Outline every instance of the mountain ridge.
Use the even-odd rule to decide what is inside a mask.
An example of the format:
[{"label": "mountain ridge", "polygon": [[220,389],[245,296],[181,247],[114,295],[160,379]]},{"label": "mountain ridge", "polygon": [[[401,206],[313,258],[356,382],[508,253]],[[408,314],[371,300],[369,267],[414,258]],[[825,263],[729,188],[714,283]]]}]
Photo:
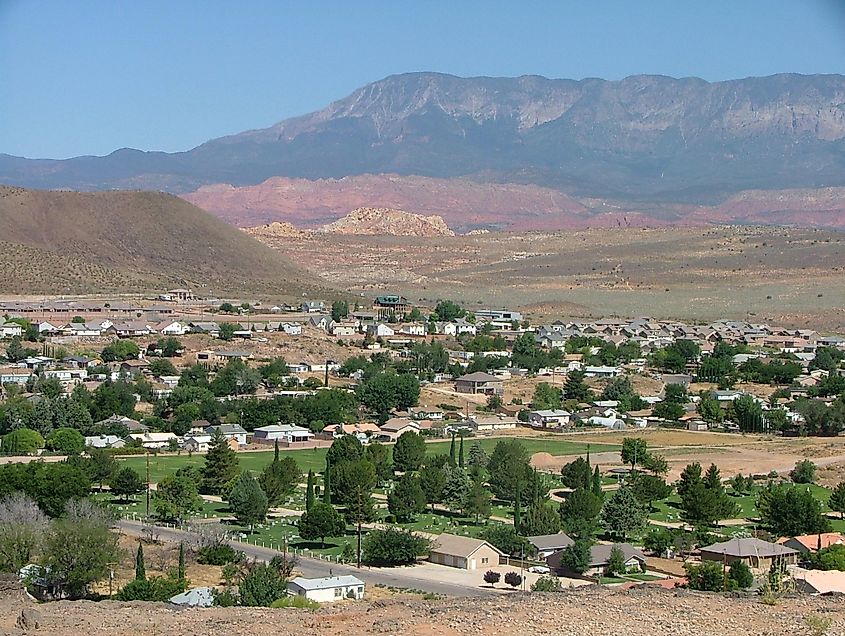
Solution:
[{"label": "mountain ridge", "polygon": [[714,204],[741,190],[845,186],[845,76],[785,74],[714,82],[698,79],[639,74],[617,81],[588,78],[580,80],[550,79],[538,76],[465,78],[435,73],[406,73],[373,82],[315,112],[284,120],[274,125],[208,141],[189,151],[172,154],[121,149],[105,157],[82,157],[58,161],[0,156],[0,181],[47,188],[66,187],[79,189],[140,188],[185,193],[216,182],[252,186],[274,176],[314,179],[385,173],[539,185],[579,196],[626,199],[631,201]]}]

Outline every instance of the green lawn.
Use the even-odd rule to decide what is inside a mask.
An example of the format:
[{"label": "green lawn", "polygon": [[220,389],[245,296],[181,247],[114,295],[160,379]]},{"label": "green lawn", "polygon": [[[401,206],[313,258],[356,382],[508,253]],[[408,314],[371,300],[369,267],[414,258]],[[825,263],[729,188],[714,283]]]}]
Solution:
[{"label": "green lawn", "polygon": [[[160,455],[150,456],[150,479],[154,484],[169,474],[184,466],[193,465],[200,467],[204,465],[204,456],[195,454],[190,456],[186,453],[179,455]],[[566,455],[586,452],[587,444],[556,438],[517,438],[525,446],[529,453],[546,452],[556,455]],[[302,450],[280,450],[280,456],[292,456],[303,471],[312,470],[320,473],[324,468],[327,449],[304,449]],[[257,473],[272,461],[273,450],[255,452],[245,452],[239,454],[241,468]],[[466,456],[470,446],[477,441],[488,454],[492,452],[500,438],[467,438],[464,443]],[[146,473],[146,456],[133,456],[120,460],[137,471],[143,477]],[[427,455],[449,454],[450,441],[428,443],[426,447]],[[590,444],[590,450],[596,452],[617,450],[620,446],[604,444]]]}]

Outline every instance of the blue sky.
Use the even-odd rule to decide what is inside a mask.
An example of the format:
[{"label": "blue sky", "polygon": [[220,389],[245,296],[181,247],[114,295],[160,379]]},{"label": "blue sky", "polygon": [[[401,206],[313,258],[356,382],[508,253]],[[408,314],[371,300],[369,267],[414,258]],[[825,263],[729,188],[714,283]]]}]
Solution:
[{"label": "blue sky", "polygon": [[539,74],[550,77],[618,79],[636,73],[653,73],[718,80],[781,72],[845,73],[845,0],[563,0],[545,2],[358,0],[331,2],[144,0],[0,0],[0,152],[33,157],[65,157],[83,154],[105,154],[121,147],[174,151],[188,149],[214,137],[269,125],[285,118],[315,110],[365,84],[393,73],[428,70],[466,76]]}]

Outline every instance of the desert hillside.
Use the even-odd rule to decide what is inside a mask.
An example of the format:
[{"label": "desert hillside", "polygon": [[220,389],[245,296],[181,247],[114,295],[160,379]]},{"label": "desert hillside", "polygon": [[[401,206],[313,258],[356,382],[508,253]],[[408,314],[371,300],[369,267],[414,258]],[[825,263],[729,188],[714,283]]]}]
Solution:
[{"label": "desert hillside", "polygon": [[344,217],[330,224],[323,226],[320,230],[326,233],[358,235],[381,235],[431,237],[442,236],[455,236],[454,232],[450,229],[441,216],[425,216],[388,208],[373,208],[365,207],[355,209]]},{"label": "desert hillside", "polygon": [[177,284],[213,291],[244,289],[273,289],[281,293],[298,294],[311,288],[324,286],[319,279],[295,266],[280,250],[273,250],[202,210],[172,195],[147,192],[112,192],[86,193],[39,191],[0,186],[0,263],[8,274],[0,285],[0,292],[72,293],[125,290],[149,290]]}]

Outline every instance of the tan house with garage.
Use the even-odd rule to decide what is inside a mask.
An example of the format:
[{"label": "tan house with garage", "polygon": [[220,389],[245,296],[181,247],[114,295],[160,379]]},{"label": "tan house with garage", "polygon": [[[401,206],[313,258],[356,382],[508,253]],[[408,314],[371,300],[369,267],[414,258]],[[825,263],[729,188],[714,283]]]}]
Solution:
[{"label": "tan house with garage", "polygon": [[430,562],[451,567],[469,570],[485,569],[490,567],[499,565],[501,557],[506,555],[488,542],[478,539],[449,534],[442,534],[433,540],[429,558]]}]

